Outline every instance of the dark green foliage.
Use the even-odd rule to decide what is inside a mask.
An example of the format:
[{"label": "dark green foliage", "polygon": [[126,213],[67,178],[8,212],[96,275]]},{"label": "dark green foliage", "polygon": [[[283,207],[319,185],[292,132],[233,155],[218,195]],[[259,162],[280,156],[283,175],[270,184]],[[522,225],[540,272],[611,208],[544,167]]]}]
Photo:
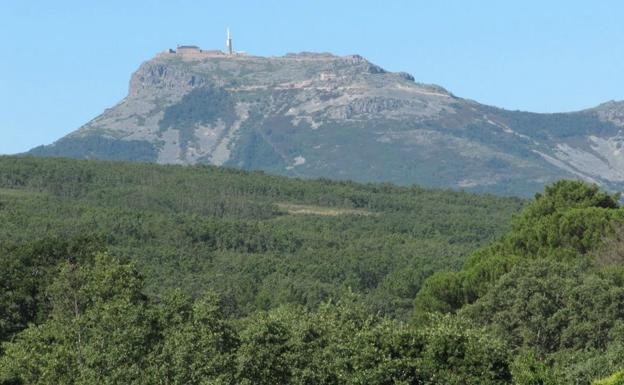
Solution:
[{"label": "dark green foliage", "polygon": [[232,383],[235,371],[235,352],[239,344],[236,334],[230,324],[225,321],[218,297],[212,293],[208,293],[194,302],[179,291],[175,291],[166,297],[163,302],[158,308],[159,318],[160,340],[155,349],[151,354],[151,368],[149,376],[154,383],[181,384],[196,384],[210,379],[213,383],[224,384]]},{"label": "dark green foliage", "polygon": [[[350,289],[362,295],[361,299],[373,310],[405,317],[411,309],[413,297],[426,277],[439,270],[459,267],[463,258],[469,251],[502,233],[512,213],[523,204],[520,200],[384,185],[361,185],[349,182],[304,181],[205,166],[189,167],[6,157],[0,159],[0,219],[4,225],[0,230],[0,242],[23,244],[43,238],[70,238],[85,233],[97,235],[113,255],[133,259],[145,275],[148,292],[157,295],[178,286],[193,297],[211,289],[224,298],[226,313],[243,315],[258,309],[268,309],[287,303],[300,304],[312,309],[330,298],[339,298]],[[333,215],[294,215],[287,212],[292,204],[335,210]],[[361,210],[359,216],[347,210]]]},{"label": "dark green foliage", "polygon": [[415,320],[422,319],[423,311],[457,312],[485,327],[494,335],[502,339],[515,355],[512,368],[515,384],[588,384],[619,369],[624,355],[624,284],[620,242],[623,211],[618,208],[617,198],[601,192],[596,186],[590,186],[580,182],[562,181],[547,188],[513,220],[512,231],[501,240],[469,257],[460,272],[438,273],[427,279],[416,299]]},{"label": "dark green foliage", "polygon": [[95,252],[104,249],[103,241],[97,237],[80,235],[66,239],[54,238],[45,238],[28,244],[18,245],[3,244],[0,250],[0,280],[2,290],[0,292],[0,340],[4,341],[12,338],[15,333],[20,331],[32,322],[41,322],[45,317],[49,308],[49,303],[46,297],[45,289],[50,283],[59,262],[66,261],[80,261],[90,256]]},{"label": "dark green foliage", "polygon": [[431,277],[417,297],[416,304],[421,311],[454,311],[484,295],[501,276],[510,271],[513,266],[522,260],[539,258],[561,260],[576,260],[590,251],[599,247],[604,237],[612,233],[613,223],[624,218],[624,213],[618,209],[617,198],[600,191],[597,187],[574,181],[560,181],[546,188],[545,193],[537,195],[535,200],[522,211],[512,222],[512,231],[501,240],[486,248],[478,251],[469,257],[463,269],[455,273],[439,273]]},{"label": "dark green foliage", "polygon": [[252,319],[250,323],[244,330],[241,335],[242,346],[237,356],[238,374],[241,384],[256,384],[260,385],[285,384],[290,382],[291,370],[288,354],[290,334],[287,325],[280,320],[276,320],[269,316],[258,319]]},{"label": "dark green foliage", "polygon": [[155,341],[152,328],[153,318],[147,306],[146,298],[142,293],[142,281],[135,269],[105,255],[98,255],[94,261],[81,263],[65,262],[60,264],[58,274],[48,289],[52,307],[48,319],[39,325],[31,325],[12,342],[5,345],[5,355],[0,363],[0,380],[18,379],[27,384],[86,384],[90,383],[107,384],[138,384],[142,382],[143,371],[147,364],[147,356]]},{"label": "dark green foliage", "polygon": [[595,274],[586,274],[588,266],[551,261],[534,261],[527,264],[518,265],[509,273],[503,276],[487,294],[474,304],[463,309],[462,312],[484,324],[492,324],[502,328],[496,332],[504,337],[516,348],[529,346],[541,353],[550,353],[564,349],[605,349],[610,341],[609,333],[624,316],[624,309],[620,308],[624,300],[624,287],[619,285],[611,279]]},{"label": "dark green foliage", "polygon": [[540,385],[589,384],[602,377],[604,384],[619,383],[624,355],[624,271],[621,242],[623,215],[616,198],[580,182],[564,181],[551,185],[512,220],[507,234],[464,258],[467,252],[497,236],[521,201],[382,185],[360,185],[346,182],[302,181],[207,167],[190,168],[0,157],[0,257],[2,264],[0,302],[0,384],[323,384]]},{"label": "dark green foliage", "polygon": [[37,384],[207,384],[423,384],[441,385],[468,384],[506,384],[510,379],[507,350],[500,341],[465,320],[447,316],[435,319],[428,325],[413,327],[388,319],[367,315],[364,309],[353,303],[325,304],[313,313],[297,307],[284,307],[267,313],[260,312],[238,322],[225,319],[218,298],[210,293],[192,302],[178,291],[167,296],[159,303],[150,302],[142,292],[142,279],[133,266],[100,254],[82,263],[62,262],[56,277],[49,287],[52,309],[47,319],[24,330],[14,341],[4,344],[5,354],[0,357],[0,383]]},{"label": "dark green foliage", "polygon": [[324,305],[317,313],[307,314],[299,310],[286,308],[277,310],[250,320],[242,333],[254,339],[244,338],[239,356],[247,369],[239,372],[241,383],[257,383],[310,384],[343,384],[347,385],[382,384],[504,384],[510,380],[507,351],[502,342],[463,320],[452,317],[437,318],[429,325],[413,327],[391,320],[368,316],[344,303],[336,305]]},{"label": "dark green foliage", "polygon": [[624,341],[621,334],[624,315],[624,284],[611,274],[593,270],[586,262],[579,264],[546,260],[536,260],[516,266],[510,273],[503,276],[491,290],[474,304],[462,309],[461,313],[483,325],[489,325],[490,330],[505,340],[512,349],[524,351],[530,349],[534,362],[532,367],[544,376],[556,377],[561,384],[574,383],[588,384],[592,379],[603,376],[618,368],[622,357]]}]

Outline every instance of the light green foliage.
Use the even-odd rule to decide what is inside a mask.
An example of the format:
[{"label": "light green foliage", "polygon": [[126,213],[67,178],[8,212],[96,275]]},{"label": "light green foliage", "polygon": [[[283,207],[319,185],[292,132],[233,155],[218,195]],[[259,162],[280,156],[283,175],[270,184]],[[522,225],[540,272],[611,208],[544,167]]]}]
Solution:
[{"label": "light green foliage", "polygon": [[624,385],[624,371],[619,371],[608,377],[603,379],[599,380],[593,382],[592,385]]},{"label": "light green foliage", "polygon": [[542,360],[531,348],[517,352],[511,366],[511,371],[514,385],[553,385],[558,384],[557,378],[547,363]]},{"label": "light green foliage", "polygon": [[433,320],[433,325],[424,330],[427,345],[423,351],[424,371],[426,373],[425,382],[451,385],[458,384],[500,384],[509,383],[511,379],[508,366],[508,352],[503,342],[489,335],[483,330],[474,327],[470,323],[459,318],[447,316]]}]

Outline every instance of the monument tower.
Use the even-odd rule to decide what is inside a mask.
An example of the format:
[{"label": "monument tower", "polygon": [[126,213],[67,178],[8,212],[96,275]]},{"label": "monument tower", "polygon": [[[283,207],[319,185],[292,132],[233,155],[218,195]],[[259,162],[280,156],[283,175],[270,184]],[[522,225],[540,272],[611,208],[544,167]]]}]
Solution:
[{"label": "monument tower", "polygon": [[232,41],[229,28],[227,28],[227,32],[226,45],[227,54],[231,56],[233,53]]}]

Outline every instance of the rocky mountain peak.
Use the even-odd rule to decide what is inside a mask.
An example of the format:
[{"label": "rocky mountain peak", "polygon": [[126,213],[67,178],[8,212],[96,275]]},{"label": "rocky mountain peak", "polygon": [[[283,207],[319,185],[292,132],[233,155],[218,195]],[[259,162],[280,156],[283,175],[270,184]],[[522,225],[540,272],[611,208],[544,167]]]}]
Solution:
[{"label": "rocky mountain peak", "polygon": [[[156,95],[160,97],[180,96],[194,88],[210,84],[220,86],[286,86],[304,82],[316,82],[321,81],[327,85],[333,84],[337,87],[341,85],[361,81],[382,86],[384,82],[389,83],[400,81],[414,82],[414,77],[404,72],[391,73],[365,59],[359,55],[339,56],[327,53],[300,52],[302,53],[291,53],[281,57],[239,56],[234,57],[220,56],[207,56],[191,60],[184,60],[174,55],[159,55],[143,64],[131,77],[129,89],[129,97]],[[446,92],[440,87],[435,87],[438,92]]]},{"label": "rocky mountain peak", "polygon": [[193,87],[200,87],[206,84],[207,79],[180,66],[170,65],[167,61],[157,59],[144,62],[137,71],[132,74],[129,86],[128,94],[130,97],[149,96],[155,96],[163,94],[174,94],[178,96],[190,91]]},{"label": "rocky mountain peak", "polygon": [[563,177],[584,179],[612,189],[624,188],[624,102],[609,102],[590,110],[564,114],[539,114],[499,109],[457,97],[440,86],[419,83],[407,72],[390,72],[358,55],[339,56],[328,53],[300,52],[277,57],[266,57],[208,51],[191,46],[179,48],[184,52],[166,51],[143,63],[131,77],[128,96],[76,131],[51,145],[33,149],[31,154],[93,158],[116,159],[185,164],[206,163],[304,177],[323,177],[432,186],[525,195],[541,190],[544,184]]},{"label": "rocky mountain peak", "polygon": [[600,105],[593,109],[603,120],[609,121],[621,127],[624,127],[624,101],[615,101],[611,100]]}]

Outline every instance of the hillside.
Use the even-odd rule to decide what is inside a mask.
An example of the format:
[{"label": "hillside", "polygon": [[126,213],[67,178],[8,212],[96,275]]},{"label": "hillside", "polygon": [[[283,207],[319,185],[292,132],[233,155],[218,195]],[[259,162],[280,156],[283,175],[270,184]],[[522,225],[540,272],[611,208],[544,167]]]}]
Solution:
[{"label": "hillside", "polygon": [[624,186],[624,156],[621,152],[624,117],[622,103],[610,102],[593,109],[571,113],[545,114],[503,110],[458,97],[438,86],[417,83],[408,73],[391,73],[357,55],[341,57],[329,54],[303,53],[276,57],[205,55],[162,53],[142,64],[132,76],[127,97],[71,134],[50,145],[30,150],[31,155],[180,164],[202,164],[223,165],[250,170],[263,170],[274,174],[310,178],[323,177],[364,182],[390,182],[401,185],[419,185],[512,195],[530,196],[560,178],[574,178],[597,183],[608,189],[618,191]]},{"label": "hillside", "polygon": [[413,297],[424,279],[435,271],[459,268],[468,252],[503,233],[511,215],[521,207],[522,201],[453,192],[379,185],[362,185],[349,182],[306,181],[206,166],[191,167],[31,158],[0,157],[0,242],[4,247],[34,243],[36,249],[52,244],[62,248],[66,242],[89,243],[76,248],[108,250],[115,255],[133,260],[145,275],[149,290],[157,295],[177,286],[194,295],[210,288],[228,299],[230,312],[240,314],[290,303],[313,307],[331,298],[340,298],[347,292],[357,293],[374,310],[401,317],[411,310]]},{"label": "hillside", "polygon": [[300,384],[563,385],[618,384],[622,379],[624,299],[624,212],[615,196],[578,181],[558,181],[530,201],[460,192],[322,180],[303,180],[208,166],[179,166],[21,157],[0,157],[0,316],[0,384],[137,384]]}]

